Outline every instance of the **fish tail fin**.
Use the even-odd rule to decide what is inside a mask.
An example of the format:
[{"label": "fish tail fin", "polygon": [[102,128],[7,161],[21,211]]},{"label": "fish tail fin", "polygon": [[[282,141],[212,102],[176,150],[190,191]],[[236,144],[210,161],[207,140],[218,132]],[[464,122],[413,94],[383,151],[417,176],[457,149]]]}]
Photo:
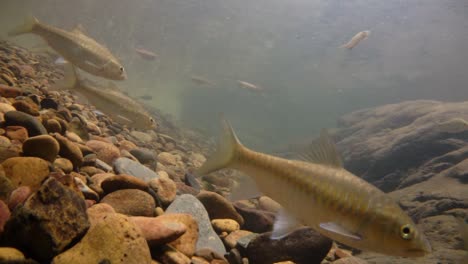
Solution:
[{"label": "fish tail fin", "polygon": [[39,24],[39,22],[37,18],[33,16],[31,16],[27,18],[23,24],[17,27],[9,32],[8,33],[9,36],[15,36],[23,34],[32,32],[35,26]]},{"label": "fish tail fin", "polygon": [[196,175],[200,176],[231,166],[239,152],[239,150],[242,145],[238,139],[229,122],[222,118],[222,130],[217,149],[207,161],[197,170],[195,172]]}]

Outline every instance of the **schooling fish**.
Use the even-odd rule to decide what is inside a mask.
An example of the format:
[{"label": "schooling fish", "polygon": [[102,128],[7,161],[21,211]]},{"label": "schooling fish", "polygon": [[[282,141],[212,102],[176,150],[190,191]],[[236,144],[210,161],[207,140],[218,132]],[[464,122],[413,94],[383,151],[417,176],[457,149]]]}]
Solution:
[{"label": "schooling fish", "polygon": [[142,108],[141,104],[136,102],[113,87],[102,87],[86,79],[80,79],[77,75],[75,68],[71,65],[67,65],[65,76],[65,87],[82,95],[90,102],[90,103],[110,117],[115,120],[118,120],[130,127],[143,130],[152,129],[156,127],[154,119]]},{"label": "schooling fish", "polygon": [[239,80],[237,80],[237,82],[240,88],[241,88],[253,91],[260,92],[258,91],[263,91],[263,88],[257,85],[247,82]]},{"label": "schooling fish", "polygon": [[190,77],[192,81],[193,82],[198,85],[202,85],[211,86],[217,85],[214,82],[204,77],[196,75],[191,75]]},{"label": "schooling fish", "polygon": [[155,60],[158,56],[158,55],[148,50],[141,48],[135,48],[135,52],[142,58],[146,60]]},{"label": "schooling fish", "polygon": [[306,161],[284,159],[254,151],[247,148],[240,143],[228,122],[223,121],[223,135],[217,150],[196,172],[197,175],[204,175],[223,168],[231,168],[244,172],[253,178],[259,191],[280,203],[284,209],[277,215],[272,234],[272,239],[279,239],[291,232],[300,224],[307,225],[324,235],[336,241],[361,250],[369,250],[395,256],[414,257],[423,256],[431,251],[431,247],[422,233],[417,229],[415,224],[393,200],[380,190],[343,168],[342,162],[332,141],[325,131],[321,134],[320,139],[312,144],[310,150],[303,153],[301,157]]},{"label": "schooling fish", "polygon": [[370,34],[370,31],[366,30],[368,31],[362,31],[358,33],[349,40],[349,42],[341,46],[341,48],[344,48],[351,49],[355,47],[357,45],[363,40],[367,38]]},{"label": "schooling fish", "polygon": [[40,36],[58,53],[68,61],[79,68],[91,74],[113,80],[122,80],[126,79],[126,74],[123,66],[108,49],[83,33],[82,27],[78,26],[70,32],[59,28],[41,23],[35,17],[31,17],[24,24],[8,33],[10,36],[14,36],[29,33],[33,33]]}]

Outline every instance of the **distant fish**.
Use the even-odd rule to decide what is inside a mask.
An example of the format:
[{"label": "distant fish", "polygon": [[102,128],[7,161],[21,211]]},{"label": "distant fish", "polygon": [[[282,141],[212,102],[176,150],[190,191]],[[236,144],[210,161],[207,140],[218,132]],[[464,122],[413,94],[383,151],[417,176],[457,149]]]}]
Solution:
[{"label": "distant fish", "polygon": [[263,91],[264,90],[263,88],[259,86],[245,81],[237,80],[237,82],[240,88],[241,88],[257,92]]},{"label": "distant fish", "polygon": [[370,35],[370,31],[368,30],[364,31],[362,31],[358,33],[354,36],[345,44],[340,47],[342,48],[351,49],[355,47],[357,45],[363,40],[367,38]]},{"label": "distant fish", "polygon": [[151,95],[142,95],[137,98],[139,98],[145,100],[152,100],[153,98],[153,96]]},{"label": "distant fish", "polygon": [[113,80],[122,80],[126,79],[126,74],[124,68],[120,63],[108,49],[83,33],[82,27],[78,26],[70,32],[53,26],[42,24],[36,18],[31,17],[21,26],[9,32],[9,36],[14,36],[29,33],[33,33],[42,37],[48,44],[51,47],[68,61],[79,68],[91,74]]},{"label": "distant fish", "polygon": [[194,83],[201,86],[203,85],[206,86],[212,86],[217,85],[214,82],[204,77],[197,75],[191,75],[190,77],[193,83]]},{"label": "distant fish", "polygon": [[75,68],[71,65],[66,66],[65,87],[82,95],[93,105],[98,109],[115,120],[123,121],[124,124],[132,128],[144,130],[156,128],[156,125],[154,120],[139,103],[113,88],[103,87],[86,79],[81,79],[77,76]]},{"label": "distant fish", "polygon": [[461,118],[454,118],[447,121],[439,123],[436,123],[436,130],[440,132],[451,133],[455,134],[456,133],[460,133],[468,130],[468,122]]},{"label": "distant fish", "polygon": [[289,160],[269,155],[251,150],[241,144],[227,121],[222,121],[223,132],[217,151],[195,172],[199,177],[224,168],[229,168],[241,171],[252,177],[256,185],[263,194],[270,197],[282,205],[285,210],[281,210],[276,217],[271,239],[279,239],[285,236],[302,224],[309,226],[318,232],[336,241],[358,249],[369,250],[389,255],[409,257],[418,257],[423,256],[431,252],[431,246],[412,220],[398,205],[393,199],[377,188],[343,168],[342,163],[332,139],[323,131],[320,139],[311,144],[310,149],[301,154],[301,160]]},{"label": "distant fish", "polygon": [[146,60],[155,60],[158,56],[158,55],[148,50],[141,48],[135,48],[136,53],[142,58]]}]

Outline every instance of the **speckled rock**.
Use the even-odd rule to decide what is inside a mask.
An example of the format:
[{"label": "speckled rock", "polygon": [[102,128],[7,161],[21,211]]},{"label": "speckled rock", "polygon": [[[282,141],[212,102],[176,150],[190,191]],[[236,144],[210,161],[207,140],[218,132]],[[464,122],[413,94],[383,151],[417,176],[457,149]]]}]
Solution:
[{"label": "speckled rock", "polygon": [[244,224],[244,220],[242,216],[238,213],[234,207],[227,199],[220,195],[216,193],[207,191],[201,191],[197,196],[197,198],[205,207],[211,219],[232,219],[238,223],[242,226]]},{"label": "speckled rock", "polygon": [[11,214],[8,206],[1,200],[0,201],[0,234],[2,234],[4,230],[5,223],[9,220]]},{"label": "speckled rock", "polygon": [[7,126],[5,129],[5,136],[11,140],[17,140],[21,142],[24,142],[28,137],[28,132],[25,127],[19,126]]},{"label": "speckled rock", "polygon": [[298,264],[320,263],[325,257],[331,248],[332,244],[331,240],[321,235],[309,228],[305,227],[295,231],[283,238],[278,240],[273,240],[270,238],[271,234],[270,232],[262,234],[253,239],[248,245],[247,250],[247,256],[250,262],[258,264],[270,264],[276,262],[290,260]]},{"label": "speckled rock", "polygon": [[95,225],[97,223],[103,220],[107,215],[116,213],[112,206],[108,204],[104,203],[98,203],[94,205],[93,205],[87,209],[87,213],[90,224],[91,227]]},{"label": "speckled rock", "polygon": [[162,221],[173,222],[183,224],[186,228],[186,232],[176,240],[169,243],[169,245],[173,247],[187,256],[192,257],[196,250],[197,241],[199,236],[199,230],[198,225],[196,221],[192,216],[188,214],[174,213],[166,213],[158,217]]},{"label": "speckled rock", "polygon": [[159,176],[158,174],[150,169],[143,165],[138,162],[131,160],[127,158],[119,158],[115,160],[114,165],[113,167],[115,172],[119,174],[125,174],[134,176],[145,181],[148,181],[154,178],[158,178]]},{"label": "speckled rock", "polygon": [[244,221],[242,228],[256,233],[262,233],[267,232],[272,230],[274,221],[274,214],[267,211],[250,208],[239,206],[237,202],[234,205],[234,206],[239,214],[243,217]]},{"label": "speckled rock", "polygon": [[238,240],[242,238],[248,236],[250,236],[255,233],[245,230],[236,230],[238,231],[234,231],[224,238],[225,243],[230,249],[235,248],[236,245]]},{"label": "speckled rock", "polygon": [[87,146],[93,150],[96,154],[98,159],[99,159],[105,162],[110,165],[112,165],[115,160],[120,157],[120,152],[118,148],[112,144],[96,140],[91,140],[86,143],[86,147]]},{"label": "speckled rock", "polygon": [[25,261],[25,257],[23,253],[16,249],[11,247],[0,247],[0,263],[28,263],[26,262]]},{"label": "speckled rock", "polygon": [[58,142],[60,146],[60,148],[59,155],[71,161],[75,169],[81,166],[83,162],[83,155],[79,147],[74,143],[69,140],[65,137],[57,133],[56,132],[53,136]]},{"label": "speckled rock", "polygon": [[141,230],[143,235],[151,248],[157,246],[161,245],[166,244],[175,240],[184,234],[187,230],[184,224],[173,221],[168,221],[163,217],[130,217],[130,220],[134,222]]},{"label": "speckled rock", "polygon": [[21,186],[28,186],[35,190],[39,188],[42,182],[49,174],[49,167],[48,163],[44,160],[39,158],[33,157],[14,157],[8,159],[1,164],[5,173],[6,177],[10,180],[14,188]]},{"label": "speckled rock", "polygon": [[192,215],[196,219],[199,229],[199,238],[197,244],[197,249],[205,248],[209,248],[218,253],[219,254],[224,255],[226,252],[225,248],[222,242],[213,229],[211,225],[209,217],[207,211],[203,205],[194,195],[185,194],[176,198],[172,204],[167,208],[166,213],[186,213]]},{"label": "speckled rock", "polygon": [[163,173],[158,173],[161,177],[150,180],[148,184],[149,184],[150,188],[154,190],[156,193],[163,206],[166,207],[172,202],[173,202],[176,196],[177,189],[176,185],[174,181],[170,179],[168,175]]},{"label": "speckled rock", "polygon": [[101,183],[101,188],[103,189],[104,193],[111,193],[118,190],[125,189],[138,189],[144,191],[148,190],[148,183],[140,179],[130,175],[117,175],[104,179]]},{"label": "speckled rock", "polygon": [[27,199],[32,193],[32,191],[30,187],[26,186],[21,186],[12,191],[8,201],[8,206],[12,212],[18,205],[19,205],[24,203]]},{"label": "speckled rock", "polygon": [[225,232],[230,233],[234,231],[239,230],[240,227],[238,223],[235,221],[231,219],[213,219],[211,222],[212,225],[215,231],[220,234],[220,233]]},{"label": "speckled rock", "polygon": [[25,113],[18,111],[11,111],[6,113],[5,114],[5,122],[6,126],[21,126],[26,128],[28,132],[28,135],[32,137],[32,136],[43,135],[47,134],[47,130],[45,128],[35,117]]},{"label": "speckled rock", "polygon": [[51,162],[54,162],[59,152],[60,148],[59,143],[52,137],[48,135],[38,135],[40,136],[35,136],[27,139],[23,144],[22,148],[24,156],[38,157]]},{"label": "speckled rock", "polygon": [[127,264],[151,264],[151,255],[146,241],[137,226],[125,216],[120,214],[108,214],[100,221],[93,225],[79,243],[63,253],[57,256],[53,260],[53,264],[88,263],[110,263],[114,264],[118,263]]},{"label": "speckled rock", "polygon": [[102,203],[106,203],[112,206],[118,214],[119,213],[134,216],[154,216],[154,213],[156,205],[154,200],[152,196],[145,192],[137,189],[125,189],[116,191],[105,196],[101,201]]},{"label": "speckled rock", "polygon": [[[86,212],[86,206],[84,200],[73,191],[63,185],[52,177],[45,181],[38,191],[28,198],[23,207],[18,207],[13,213],[10,219],[5,226],[4,241],[8,246],[12,246],[19,249],[35,259],[43,261],[49,260],[69,246],[71,242],[81,237],[89,227],[89,224]],[[33,231],[34,239],[30,239]]]}]

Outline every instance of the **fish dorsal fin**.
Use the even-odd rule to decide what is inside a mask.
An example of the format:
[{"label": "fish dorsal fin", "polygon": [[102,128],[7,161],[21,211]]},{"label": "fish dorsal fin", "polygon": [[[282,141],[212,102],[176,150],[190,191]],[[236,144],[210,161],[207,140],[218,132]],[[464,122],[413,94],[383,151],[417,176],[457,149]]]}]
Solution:
[{"label": "fish dorsal fin", "polygon": [[306,149],[298,153],[298,158],[301,160],[327,165],[338,168],[343,168],[343,163],[334,143],[332,139],[328,133],[326,129],[322,129],[320,137],[309,144]]},{"label": "fish dorsal fin", "polygon": [[77,24],[72,30],[73,33],[76,33],[86,35],[86,30],[82,24]]}]

